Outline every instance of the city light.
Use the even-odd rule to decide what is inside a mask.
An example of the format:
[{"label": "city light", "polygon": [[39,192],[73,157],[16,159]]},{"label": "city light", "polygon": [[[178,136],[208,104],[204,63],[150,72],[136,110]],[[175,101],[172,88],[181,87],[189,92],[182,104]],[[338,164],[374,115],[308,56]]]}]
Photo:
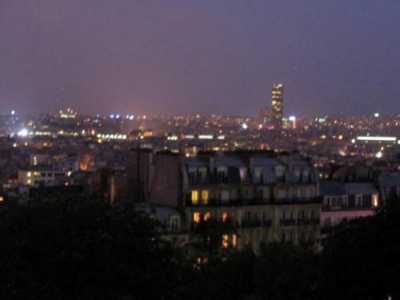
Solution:
[{"label": "city light", "polygon": [[387,142],[396,142],[397,140],[397,138],[396,137],[386,136],[360,136],[356,138],[358,139],[356,140],[363,141],[370,141]]},{"label": "city light", "polygon": [[172,136],[168,136],[167,139],[169,141],[177,141],[178,140],[178,136],[174,135]]},{"label": "city light", "polygon": [[292,115],[293,116],[289,116],[289,118],[288,118],[291,123],[292,121],[293,126],[292,124],[293,129],[296,129],[297,126],[296,121],[296,116]]},{"label": "city light", "polygon": [[97,136],[96,136],[98,140],[126,140],[128,138],[126,134],[97,134]]},{"label": "city light", "polygon": [[377,208],[379,205],[379,198],[378,194],[373,194],[372,197],[372,203],[373,207]]},{"label": "city light", "polygon": [[24,128],[20,130],[17,134],[18,136],[24,138],[28,136],[29,134],[29,133],[28,129]]},{"label": "city light", "polygon": [[73,109],[69,108],[68,107],[66,111],[60,110],[59,113],[59,117],[62,119],[74,119],[76,118],[78,114]]},{"label": "city light", "polygon": [[210,140],[214,138],[214,136],[212,135],[200,135],[197,137],[201,140]]}]

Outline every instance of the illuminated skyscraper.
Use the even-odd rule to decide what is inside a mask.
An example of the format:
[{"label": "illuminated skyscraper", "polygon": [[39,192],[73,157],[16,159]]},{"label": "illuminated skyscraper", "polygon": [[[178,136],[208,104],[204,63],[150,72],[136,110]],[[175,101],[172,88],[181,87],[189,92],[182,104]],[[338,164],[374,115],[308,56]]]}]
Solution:
[{"label": "illuminated skyscraper", "polygon": [[283,108],[283,96],[284,88],[283,84],[274,84],[272,88],[272,96],[271,115],[271,119],[273,126],[277,129],[282,128]]}]

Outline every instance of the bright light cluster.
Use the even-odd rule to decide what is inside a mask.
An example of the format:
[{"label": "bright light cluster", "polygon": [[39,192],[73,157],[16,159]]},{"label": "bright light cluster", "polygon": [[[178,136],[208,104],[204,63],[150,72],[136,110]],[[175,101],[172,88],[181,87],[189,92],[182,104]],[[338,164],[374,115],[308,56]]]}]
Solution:
[{"label": "bright light cluster", "polygon": [[396,142],[397,140],[397,138],[396,137],[384,136],[360,136],[356,138],[358,139],[356,140],[363,141],[370,141],[387,142]]},{"label": "bright light cluster", "polygon": [[97,134],[97,138],[103,140],[127,140],[127,138],[128,138],[126,134]]}]

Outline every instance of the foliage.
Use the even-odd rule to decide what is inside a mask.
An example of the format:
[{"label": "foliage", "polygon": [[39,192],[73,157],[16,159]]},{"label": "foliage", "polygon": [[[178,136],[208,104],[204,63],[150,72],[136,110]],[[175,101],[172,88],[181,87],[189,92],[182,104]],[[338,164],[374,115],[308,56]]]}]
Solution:
[{"label": "foliage", "polygon": [[[179,279],[176,275],[177,261],[176,252],[172,249],[157,236],[154,222],[137,212],[131,207],[112,207],[108,204],[98,201],[81,200],[75,201],[35,202],[20,206],[1,207],[0,216],[0,233],[2,240],[0,247],[0,299],[20,298],[45,299],[122,299],[174,298],[173,293]],[[149,288],[157,285],[157,289]]]},{"label": "foliage", "polygon": [[17,206],[9,204],[0,207],[0,232],[2,239],[0,245],[0,299],[7,299],[267,299],[271,300],[290,299],[387,299],[388,295],[400,295],[397,278],[400,273],[400,208],[395,198],[376,216],[344,223],[334,228],[324,240],[322,253],[316,253],[303,247],[286,243],[265,245],[256,256],[250,248],[239,251],[220,251],[222,233],[235,232],[231,224],[207,222],[193,230],[193,246],[208,258],[207,263],[195,264],[162,238],[155,221],[138,212],[130,205],[112,206],[99,200],[75,199],[39,201]]},{"label": "foliage", "polygon": [[302,247],[287,243],[285,244],[280,243],[267,245],[263,248],[255,266],[255,293],[259,299],[315,299],[319,280],[319,259],[318,255]]},{"label": "foliage", "polygon": [[223,252],[221,248],[222,242],[222,236],[225,234],[231,234],[235,232],[234,228],[231,222],[221,222],[213,219],[209,219],[209,220],[198,223],[200,224],[195,224],[191,236],[191,241],[192,247],[198,255],[206,257],[208,262],[221,259],[221,255],[228,254],[226,253],[231,249],[227,249]]},{"label": "foliage", "polygon": [[321,278],[321,287],[326,299],[385,299],[390,295],[400,295],[397,277],[400,272],[400,260],[398,255],[400,251],[400,220],[399,199],[389,199],[385,208],[377,216],[350,221],[337,226],[326,240],[322,257],[323,278]]}]

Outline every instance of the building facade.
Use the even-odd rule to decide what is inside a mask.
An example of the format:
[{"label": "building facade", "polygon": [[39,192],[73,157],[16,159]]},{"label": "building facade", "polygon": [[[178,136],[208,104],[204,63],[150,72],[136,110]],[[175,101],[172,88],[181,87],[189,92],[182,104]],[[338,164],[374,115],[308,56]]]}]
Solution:
[{"label": "building facade", "polygon": [[271,114],[271,118],[272,124],[276,130],[282,128],[283,112],[283,108],[284,103],[283,96],[284,92],[284,88],[283,84],[274,84],[272,88],[272,93]]},{"label": "building facade", "polygon": [[256,252],[262,243],[275,242],[284,242],[318,244],[320,231],[320,206],[319,183],[314,169],[309,161],[297,154],[280,155],[272,152],[211,152],[201,153],[194,157],[185,157],[178,154],[166,153],[159,153],[152,156],[151,171],[153,175],[148,188],[150,202],[157,205],[175,208],[181,213],[183,231],[192,232],[203,223],[211,220],[224,224],[229,224],[233,229],[232,233],[223,235],[223,245],[229,245],[239,248],[252,247]]},{"label": "building facade", "polygon": [[337,225],[341,222],[358,218],[373,216],[381,204],[378,190],[373,183],[347,183],[330,181],[332,182],[322,182],[321,185],[322,205],[321,220],[321,224],[323,228],[328,228]]}]

